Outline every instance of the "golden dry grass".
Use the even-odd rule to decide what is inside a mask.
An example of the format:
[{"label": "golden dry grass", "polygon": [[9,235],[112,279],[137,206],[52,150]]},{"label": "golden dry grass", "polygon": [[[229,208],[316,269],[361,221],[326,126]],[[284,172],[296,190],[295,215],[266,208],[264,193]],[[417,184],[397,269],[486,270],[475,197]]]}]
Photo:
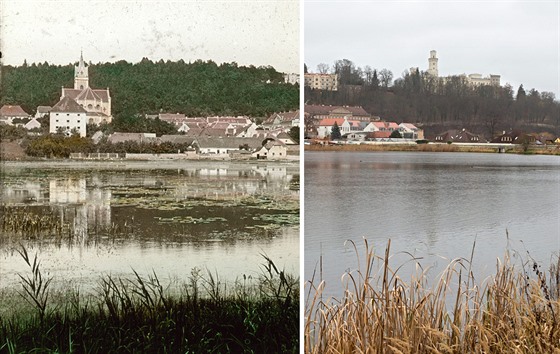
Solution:
[{"label": "golden dry grass", "polygon": [[322,301],[323,282],[316,284],[310,280],[305,315],[305,353],[560,353],[560,300],[551,295],[550,285],[547,285],[544,273],[519,271],[510,261],[506,252],[503,262],[497,261],[495,274],[484,284],[476,284],[470,268],[470,260],[458,259],[451,262],[434,285],[429,286],[425,270],[418,264],[415,273],[406,282],[389,264],[390,241],[384,256],[376,256],[366,243],[366,267],[347,275],[349,282],[342,298]]}]

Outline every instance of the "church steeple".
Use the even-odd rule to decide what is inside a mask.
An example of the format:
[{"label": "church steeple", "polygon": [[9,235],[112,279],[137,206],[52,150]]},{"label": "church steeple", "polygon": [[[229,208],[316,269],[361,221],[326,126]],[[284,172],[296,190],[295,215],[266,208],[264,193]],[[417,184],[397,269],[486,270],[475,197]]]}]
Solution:
[{"label": "church steeple", "polygon": [[85,63],[83,59],[83,53],[81,50],[80,60],[77,66],[75,66],[75,72],[74,89],[78,89],[82,90],[89,87],[88,68]]}]

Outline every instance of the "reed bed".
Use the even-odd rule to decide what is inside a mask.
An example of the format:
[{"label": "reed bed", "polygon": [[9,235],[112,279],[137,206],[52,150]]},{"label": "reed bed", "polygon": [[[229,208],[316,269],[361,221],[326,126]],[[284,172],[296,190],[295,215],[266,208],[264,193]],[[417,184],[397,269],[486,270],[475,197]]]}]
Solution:
[{"label": "reed bed", "polygon": [[179,292],[162,285],[156,274],[142,276],[134,271],[130,278],[107,276],[100,278],[96,293],[90,296],[84,296],[74,289],[67,290],[64,294],[57,294],[49,289],[51,277],[41,276],[40,262],[31,256],[23,249],[20,253],[30,267],[29,275],[20,275],[23,291],[18,291],[23,300],[11,313],[0,316],[0,353],[50,352],[55,353],[252,353],[296,353],[299,349],[299,288],[297,279],[276,268],[272,260],[265,256],[261,274],[253,284],[245,278],[231,285],[222,282],[216,274],[193,270]]},{"label": "reed bed", "polygon": [[306,353],[560,353],[560,301],[559,297],[560,279],[560,259],[559,255],[546,274],[535,261],[528,261],[519,268],[514,266],[507,252],[502,260],[497,261],[494,275],[481,284],[477,283],[471,269],[472,259],[457,259],[452,261],[435,282],[427,280],[427,271],[413,259],[417,269],[407,280],[399,274],[402,265],[394,269],[390,264],[390,240],[383,255],[377,255],[365,241],[366,257],[364,265],[355,272],[344,275],[348,280],[344,295],[339,299],[323,299],[324,282],[315,283],[313,278],[309,283],[305,312],[304,345]]}]

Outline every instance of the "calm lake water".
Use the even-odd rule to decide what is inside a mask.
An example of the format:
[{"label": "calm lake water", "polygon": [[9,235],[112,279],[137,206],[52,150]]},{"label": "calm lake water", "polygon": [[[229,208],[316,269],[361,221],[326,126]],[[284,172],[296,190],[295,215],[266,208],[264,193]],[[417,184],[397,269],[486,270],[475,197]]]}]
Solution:
[{"label": "calm lake water", "polygon": [[395,268],[413,257],[423,257],[419,262],[424,268],[431,267],[430,276],[438,275],[450,260],[461,257],[469,259],[476,239],[473,263],[476,279],[481,280],[494,272],[497,258],[502,258],[508,248],[515,262],[520,262],[529,255],[547,270],[552,254],[560,252],[560,158],[556,156],[538,156],[498,154],[452,153],[363,152],[305,152],[305,203],[304,224],[305,280],[311,280],[315,270],[315,280],[321,277],[326,281],[325,295],[340,297],[342,290],[341,275],[359,268],[356,253],[347,240],[353,240],[358,247],[360,256],[364,258],[364,237],[379,255],[383,256],[387,241],[391,238],[391,266]]},{"label": "calm lake water", "polygon": [[[16,250],[24,243],[32,257],[37,252],[44,271],[54,277],[53,284],[90,287],[103,275],[131,277],[133,269],[143,276],[155,272],[161,280],[185,282],[193,269],[208,270],[230,283],[237,278],[258,276],[265,261],[261,254],[266,254],[281,268],[297,276],[299,272],[299,169],[298,163],[250,163],[191,161],[187,162],[24,162],[3,162],[2,215],[3,228],[0,240],[0,289],[18,284],[18,273],[26,275],[29,270]],[[42,220],[43,225],[54,225],[51,230],[38,235],[29,220]]]}]

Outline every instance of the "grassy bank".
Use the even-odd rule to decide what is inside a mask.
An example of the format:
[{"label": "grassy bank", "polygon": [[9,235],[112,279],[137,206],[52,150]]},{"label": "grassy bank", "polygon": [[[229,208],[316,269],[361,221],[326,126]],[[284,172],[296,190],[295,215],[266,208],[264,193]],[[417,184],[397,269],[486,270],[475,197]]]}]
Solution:
[{"label": "grassy bank", "polygon": [[193,271],[184,285],[174,290],[162,285],[156,275],[143,277],[135,272],[129,279],[106,276],[100,279],[94,294],[85,297],[74,288],[62,292],[51,289],[50,278],[43,276],[37,258],[32,259],[22,250],[22,254],[30,268],[29,274],[21,274],[21,288],[7,297],[4,290],[3,299],[12,299],[0,313],[0,353],[48,352],[59,353],[227,353],[294,353],[299,351],[299,294],[298,281],[276,268],[273,262],[265,257],[262,274],[256,282],[249,282],[246,278],[228,286],[210,273],[204,275],[199,271]]},{"label": "grassy bank", "polygon": [[[373,151],[404,151],[427,152],[465,152],[488,153],[497,153],[497,147],[493,146],[467,146],[456,144],[412,144],[408,145],[404,144],[361,144],[321,145],[305,145],[305,151]],[[506,153],[530,154],[560,155],[560,146],[548,147],[530,147],[525,151],[524,146],[515,146],[511,147],[507,146]]]},{"label": "grassy bank", "polygon": [[476,282],[470,266],[472,260],[460,259],[452,261],[435,284],[429,283],[424,269],[417,263],[417,273],[407,279],[399,273],[400,266],[393,268],[389,263],[390,242],[384,255],[376,255],[368,246],[366,241],[366,267],[347,275],[348,284],[342,299],[322,299],[323,282],[310,281],[305,316],[305,353],[560,353],[560,259],[557,255],[549,271],[544,271],[532,260],[519,267],[513,265],[507,253],[502,261],[497,261],[495,274],[483,283]]}]

